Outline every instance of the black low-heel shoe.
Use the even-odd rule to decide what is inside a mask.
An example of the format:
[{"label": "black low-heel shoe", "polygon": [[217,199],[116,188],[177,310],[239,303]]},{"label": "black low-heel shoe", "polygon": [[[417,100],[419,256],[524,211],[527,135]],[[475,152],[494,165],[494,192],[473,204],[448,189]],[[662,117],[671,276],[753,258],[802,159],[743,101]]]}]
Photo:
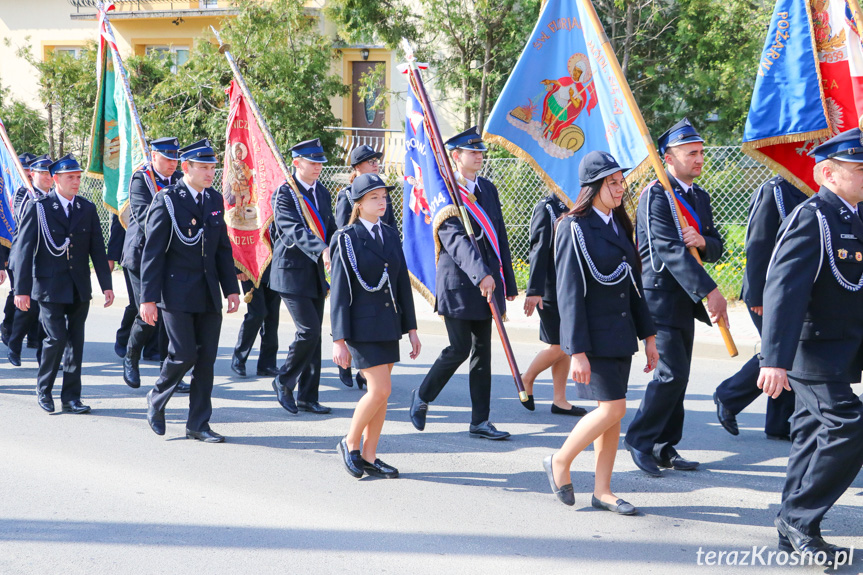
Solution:
[{"label": "black low-heel shoe", "polygon": [[552,404],[551,407],[551,414],[558,414],[574,416],[583,416],[587,414],[587,411],[583,408],[576,406],[571,406],[570,409],[564,409]]},{"label": "black low-heel shoe", "polygon": [[534,396],[532,395],[528,395],[528,399],[526,401],[522,402],[522,404],[526,409],[530,411],[534,411],[535,409],[535,405]]},{"label": "black low-heel shoe", "polygon": [[399,478],[399,470],[385,463],[378,458],[378,459],[371,463],[362,458],[363,471],[370,476],[380,477],[386,479]]},{"label": "black low-heel shoe", "polygon": [[607,510],[622,515],[634,515],[638,513],[638,511],[634,506],[622,499],[618,498],[615,504],[606,503],[592,495],[591,505],[595,508],[603,510]]},{"label": "black low-heel shoe", "polygon": [[553,492],[561,502],[569,506],[573,506],[575,502],[573,487],[571,483],[558,487],[554,479],[553,471],[552,456],[547,456],[543,461],[543,466],[546,472],[550,486]]},{"label": "black low-heel shoe", "polygon": [[348,473],[356,478],[361,478],[364,472],[362,465],[363,461],[361,456],[359,450],[349,451],[346,441],[346,438],[342,438],[337,445],[337,450]]}]

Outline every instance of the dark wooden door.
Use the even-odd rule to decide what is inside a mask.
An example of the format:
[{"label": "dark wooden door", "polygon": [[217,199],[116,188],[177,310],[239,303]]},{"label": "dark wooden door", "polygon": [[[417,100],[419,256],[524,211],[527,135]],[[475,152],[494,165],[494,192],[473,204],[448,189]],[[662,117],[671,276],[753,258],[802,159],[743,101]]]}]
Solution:
[{"label": "dark wooden door", "polygon": [[[375,98],[359,98],[359,91],[361,80],[364,75],[373,70],[378,66],[384,66],[385,62],[363,61],[353,61],[352,66],[352,91],[351,95],[352,115],[352,128],[383,128],[384,112],[371,109]],[[383,133],[368,131],[356,131],[351,135],[358,136],[361,141],[367,137],[382,137]]]}]

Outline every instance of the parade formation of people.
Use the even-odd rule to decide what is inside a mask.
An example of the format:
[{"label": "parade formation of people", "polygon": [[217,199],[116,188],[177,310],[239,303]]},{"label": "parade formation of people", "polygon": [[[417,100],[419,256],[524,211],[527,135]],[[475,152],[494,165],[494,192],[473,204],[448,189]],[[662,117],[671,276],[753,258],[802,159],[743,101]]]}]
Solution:
[{"label": "parade formation of people", "polygon": [[[156,435],[166,434],[165,408],[174,392],[190,392],[186,437],[210,444],[226,440],[210,427],[214,373],[225,298],[229,314],[239,310],[240,281],[248,306],[229,365],[242,378],[256,337],[262,335],[256,375],[270,378],[279,404],[288,412],[330,413],[319,401],[324,310],[329,296],[333,355],[342,383],[367,387],[336,450],[350,476],[399,477],[398,469],[380,459],[379,448],[402,337],[408,335],[411,360],[421,354],[411,282],[388,186],[379,173],[380,153],[365,145],[352,150],[350,184],[333,200],[319,179],[326,156],[319,138],[292,146],[293,177],[272,193],[272,258],[256,282],[236,265],[225,222],[223,197],[212,187],[218,158],[207,138],[181,148],[176,137],[152,140],[152,172],[138,171],[131,180],[129,221],[125,231],[114,218],[107,253],[95,205],[78,195],[82,170],[76,158],[21,155],[33,187],[18,190],[14,212],[19,227],[11,247],[0,251],[13,290],[2,333],[11,365],[20,366],[22,340],[39,341],[37,404],[48,413],[55,410],[52,388],[62,364],[62,411],[81,414],[91,411],[82,401],[84,330],[91,299],[91,262],[108,307],[113,301],[111,270],[120,261],[130,297],[114,347],[123,360],[123,382],[137,390],[142,384],[138,365],[142,357],[161,360],[160,374],[146,395],[147,421]],[[691,472],[699,466],[675,450],[683,438],[684,401],[693,353],[694,321],[728,320],[725,298],[689,249],[706,261],[718,260],[724,244],[713,222],[709,194],[695,183],[703,168],[703,139],[686,118],[658,138],[673,191],[698,224],[682,226],[669,193],[656,181],[643,190],[634,225],[623,202],[628,187],[623,168],[608,151],[591,151],[579,161],[579,189],[571,209],[554,193],[536,204],[531,222],[530,274],[524,312],[539,314],[542,349],[525,374],[526,408],[534,410],[534,381],[550,367],[554,392],[551,413],[581,417],[560,448],[541,461],[553,494],[567,506],[577,501],[569,473],[574,459],[593,443],[596,461],[591,506],[623,515],[638,514],[637,508],[614,493],[611,486],[633,357],[643,341],[647,373],[656,370],[623,441],[639,470],[660,477],[664,468]],[[752,197],[746,239],[747,261],[742,297],[763,340],[763,350],[717,388],[714,398],[719,424],[732,435],[740,433],[735,417],[762,393],[769,394],[765,431],[770,438],[792,440],[787,477],[777,524],[780,550],[837,554],[844,551],[821,538],[820,521],[863,467],[863,405],[850,387],[863,369],[862,253],[863,135],[855,128],[812,149],[820,191],[811,199],[779,176],[763,184]],[[425,429],[428,410],[461,364],[470,358],[471,437],[499,440],[511,437],[490,421],[492,315],[487,302],[494,300],[501,310],[518,295],[499,195],[493,183],[479,175],[487,148],[475,126],[446,141],[460,188],[488,217],[472,221],[475,249],[456,209],[436,221],[437,263],[435,310],[443,319],[449,342],[410,397],[410,419],[417,431]],[[277,366],[280,299],[291,314],[296,334],[281,368]],[[567,402],[565,393],[570,378],[580,400],[597,402],[591,412]]]}]

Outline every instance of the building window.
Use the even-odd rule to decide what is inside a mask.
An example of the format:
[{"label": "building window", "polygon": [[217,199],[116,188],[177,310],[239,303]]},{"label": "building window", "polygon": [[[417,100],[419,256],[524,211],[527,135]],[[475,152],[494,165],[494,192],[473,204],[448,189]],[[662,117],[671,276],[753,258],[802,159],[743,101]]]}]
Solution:
[{"label": "building window", "polygon": [[199,0],[199,7],[202,9],[213,9],[218,8],[218,0]]},{"label": "building window", "polygon": [[53,52],[55,56],[67,55],[72,57],[76,59],[80,58],[82,51],[82,47],[57,46],[53,48]]},{"label": "building window", "polygon": [[188,46],[166,46],[152,45],[146,47],[146,54],[156,54],[164,58],[170,58],[172,63],[171,69],[172,73],[176,73],[179,67],[183,65],[189,60],[190,50]]}]

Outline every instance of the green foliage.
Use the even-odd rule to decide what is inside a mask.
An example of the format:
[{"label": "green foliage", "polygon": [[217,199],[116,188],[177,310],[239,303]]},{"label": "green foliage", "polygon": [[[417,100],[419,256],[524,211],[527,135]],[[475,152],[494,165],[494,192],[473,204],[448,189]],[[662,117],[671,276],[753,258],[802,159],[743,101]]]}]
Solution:
[{"label": "green foliage", "polygon": [[91,42],[81,50],[80,57],[77,58],[69,54],[51,54],[44,62],[36,57],[29,46],[17,49],[16,54],[28,62],[37,70],[39,79],[39,99],[46,112],[45,130],[47,137],[47,151],[52,157],[57,158],[71,152],[83,161],[85,154],[85,145],[89,135],[95,99],[95,85],[93,81],[96,53],[96,44]]},{"label": "green foliage", "polygon": [[[238,17],[225,20],[220,35],[228,45],[278,145],[283,151],[299,141],[319,136],[328,152],[335,152],[337,134],[322,128],[339,123],[330,108],[330,98],[345,94],[348,88],[342,84],[341,77],[330,72],[335,56],[330,40],[318,33],[316,21],[308,16],[301,0],[274,0],[270,2],[255,0],[240,0],[235,3],[240,10]],[[228,63],[215,44],[206,40],[198,40],[190,60],[175,73],[167,75],[139,105],[145,126],[152,137],[174,135],[184,142],[208,136],[217,148],[224,147],[228,110],[225,90],[233,77]]]},{"label": "green foliage", "polygon": [[39,155],[47,153],[48,151],[44,136],[46,126],[45,121],[40,115],[38,111],[29,107],[24,103],[18,100],[10,100],[8,96],[8,89],[3,88],[0,83],[0,117],[4,124],[11,143],[18,155],[28,152]]}]

